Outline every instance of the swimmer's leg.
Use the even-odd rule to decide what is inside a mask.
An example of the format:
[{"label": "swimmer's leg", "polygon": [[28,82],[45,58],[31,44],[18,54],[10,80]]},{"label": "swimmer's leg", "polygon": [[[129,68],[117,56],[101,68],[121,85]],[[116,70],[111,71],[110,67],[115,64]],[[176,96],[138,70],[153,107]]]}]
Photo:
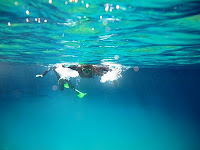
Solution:
[{"label": "swimmer's leg", "polygon": [[68,85],[71,89],[75,90],[75,88],[73,84],[72,84],[70,80],[65,80],[65,83],[68,83]]},{"label": "swimmer's leg", "polygon": [[61,92],[62,91],[64,90],[65,79],[60,78],[58,81],[59,87]]},{"label": "swimmer's leg", "polygon": [[70,88],[74,90],[75,90],[75,88],[73,84],[72,84],[70,80],[65,80],[67,79],[60,78],[58,81],[59,87],[61,91],[63,91],[65,86],[67,86],[65,84],[67,83]]}]

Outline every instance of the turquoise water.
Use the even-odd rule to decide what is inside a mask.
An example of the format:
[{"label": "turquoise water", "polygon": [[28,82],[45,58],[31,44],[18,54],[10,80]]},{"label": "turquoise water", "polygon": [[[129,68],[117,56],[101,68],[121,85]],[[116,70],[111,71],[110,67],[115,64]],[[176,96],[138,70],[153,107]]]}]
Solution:
[{"label": "turquoise water", "polygon": [[[89,0],[72,0],[68,1],[62,0],[0,0],[0,7],[0,139],[0,150],[200,150],[200,130],[200,97],[199,93],[200,73],[200,1],[184,0],[104,0],[95,1]],[[60,63],[75,64],[100,64],[109,62],[123,65],[122,77],[118,79],[119,85],[115,87],[111,82],[100,83],[100,76],[92,79],[74,78],[72,82],[76,88],[88,94],[82,99],[78,98],[71,89],[59,90],[57,79],[54,72],[50,72],[43,78],[36,78],[37,74],[43,73],[49,65]]]},{"label": "turquoise water", "polygon": [[199,65],[199,48],[200,32],[199,28],[200,20],[199,1],[183,0],[146,0],[142,1],[138,0],[115,0],[107,1],[103,0],[99,1],[88,0],[82,1],[73,1],[55,0],[51,1],[45,0],[33,0],[35,1],[23,0],[20,1],[12,0],[7,1],[1,0],[0,11],[1,10],[0,23],[0,51],[1,61],[46,64],[62,62],[99,63],[104,59],[111,61],[117,61],[124,65],[167,66]]}]

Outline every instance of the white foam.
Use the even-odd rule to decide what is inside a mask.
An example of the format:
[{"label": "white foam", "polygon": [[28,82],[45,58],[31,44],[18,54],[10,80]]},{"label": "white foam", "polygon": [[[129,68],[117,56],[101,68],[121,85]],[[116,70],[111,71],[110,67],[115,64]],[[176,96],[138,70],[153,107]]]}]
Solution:
[{"label": "white foam", "polygon": [[74,78],[79,76],[79,75],[78,71],[73,70],[69,68],[59,67],[55,69],[58,74],[59,74],[61,78],[69,80],[70,78]]},{"label": "white foam", "polygon": [[116,64],[108,62],[103,62],[105,63],[101,63],[108,66],[110,70],[111,71],[109,71],[101,77],[101,78],[100,82],[103,83],[116,80],[122,77],[121,73],[122,71],[122,66],[120,64]]},{"label": "white foam", "polygon": [[108,81],[112,81],[116,80],[121,77],[121,72],[118,71],[120,70],[111,70],[113,71],[108,71],[107,73],[102,76],[100,82],[103,83],[107,82]]}]

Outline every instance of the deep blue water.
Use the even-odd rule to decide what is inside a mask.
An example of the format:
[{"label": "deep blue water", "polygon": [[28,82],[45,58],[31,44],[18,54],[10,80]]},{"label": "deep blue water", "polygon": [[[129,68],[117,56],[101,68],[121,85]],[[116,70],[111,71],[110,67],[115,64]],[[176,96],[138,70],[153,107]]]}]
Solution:
[{"label": "deep blue water", "polygon": [[[119,85],[116,87],[107,83],[104,84],[100,83],[98,78],[90,79],[81,79],[76,86],[82,91],[88,94],[82,99],[78,98],[71,89],[66,89],[62,92],[58,90],[53,90],[52,87],[58,83],[54,71],[43,78],[35,78],[35,75],[46,70],[46,67],[34,65],[25,65],[9,63],[1,63],[0,80],[0,118],[1,122],[0,127],[0,142],[1,150],[24,150],[29,149],[38,150],[42,149],[49,150],[64,150],[68,149],[77,150],[81,149],[92,150],[111,150],[109,149],[118,150],[133,150],[143,150],[147,149],[152,150],[198,150],[200,147],[199,143],[200,139],[200,121],[199,117],[200,113],[199,79],[200,69],[186,69],[182,68],[176,69],[160,69],[140,68],[137,73],[132,68],[122,73],[123,77],[119,81]],[[72,83],[76,83],[75,79]]]}]

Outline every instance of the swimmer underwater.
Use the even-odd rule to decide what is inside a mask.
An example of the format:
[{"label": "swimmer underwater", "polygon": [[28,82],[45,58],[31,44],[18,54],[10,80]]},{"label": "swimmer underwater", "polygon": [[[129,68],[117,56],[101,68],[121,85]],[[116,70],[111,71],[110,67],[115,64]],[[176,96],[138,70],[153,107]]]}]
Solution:
[{"label": "swimmer underwater", "polygon": [[[58,84],[61,91],[63,91],[65,87],[66,88],[71,88],[76,94],[79,98],[83,98],[86,94],[87,93],[83,93],[76,89],[74,85],[71,83],[70,78],[72,77],[74,78],[79,76],[83,78],[92,78],[96,75],[97,76],[101,76],[101,82],[103,83],[107,81],[108,80],[112,81],[115,86],[118,85],[117,78],[121,76],[119,74],[118,77],[110,78],[110,74],[113,74],[114,70],[115,72],[117,71],[112,69],[107,65],[73,65],[67,66],[64,64],[57,64],[52,67],[48,67],[50,68],[38,76],[37,74],[36,77],[44,77],[48,72],[53,71],[54,71],[58,80]],[[120,72],[119,69],[117,73],[121,74],[121,70]]]}]

